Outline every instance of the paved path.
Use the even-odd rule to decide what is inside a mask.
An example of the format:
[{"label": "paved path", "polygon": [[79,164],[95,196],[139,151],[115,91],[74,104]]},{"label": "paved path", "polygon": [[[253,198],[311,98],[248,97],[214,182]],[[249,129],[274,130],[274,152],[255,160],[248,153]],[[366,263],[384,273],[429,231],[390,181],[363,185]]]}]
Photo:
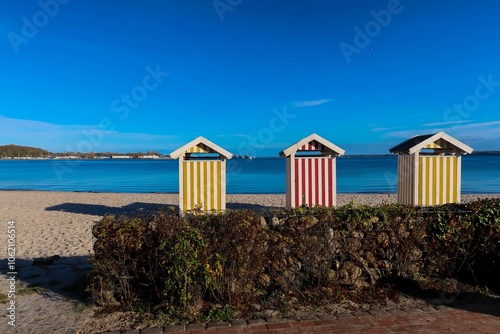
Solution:
[{"label": "paved path", "polygon": [[201,334],[219,333],[224,334],[249,333],[314,333],[318,334],[327,333],[361,333],[365,334],[374,333],[380,334],[393,333],[500,333],[500,309],[497,303],[484,303],[464,305],[454,308],[444,306],[395,310],[387,312],[378,311],[370,313],[366,312],[346,313],[334,315],[312,316],[301,319],[296,318],[259,320],[210,323],[206,324],[192,324],[185,326],[168,326],[161,328],[153,328],[138,330],[106,333],[138,334],[182,333]]}]

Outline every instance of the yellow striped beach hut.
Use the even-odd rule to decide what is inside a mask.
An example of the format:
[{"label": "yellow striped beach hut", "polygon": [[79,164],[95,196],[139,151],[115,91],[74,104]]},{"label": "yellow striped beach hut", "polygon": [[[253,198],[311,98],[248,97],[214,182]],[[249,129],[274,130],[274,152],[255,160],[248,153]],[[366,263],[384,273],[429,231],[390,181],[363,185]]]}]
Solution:
[{"label": "yellow striped beach hut", "polygon": [[423,206],[430,206],[448,203],[459,203],[461,192],[461,156],[473,152],[472,148],[443,132],[434,134],[422,135],[411,138],[390,149],[391,153],[398,154],[398,192],[397,197],[398,203]]},{"label": "yellow striped beach hut", "polygon": [[200,210],[206,212],[220,212],[226,210],[226,160],[232,158],[232,154],[205,138],[201,136],[172,152],[169,156],[175,159],[179,159],[179,207],[181,212],[187,212],[195,210]]}]

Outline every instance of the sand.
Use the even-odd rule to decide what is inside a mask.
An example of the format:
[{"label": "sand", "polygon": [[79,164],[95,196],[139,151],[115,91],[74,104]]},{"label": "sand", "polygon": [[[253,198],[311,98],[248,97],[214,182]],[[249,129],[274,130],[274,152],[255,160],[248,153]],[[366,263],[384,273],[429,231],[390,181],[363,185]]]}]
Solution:
[{"label": "sand", "polygon": [[[0,292],[7,294],[9,287],[5,274],[8,270],[7,264],[8,221],[14,221],[16,228],[16,284],[17,292],[24,285],[32,284],[41,286],[45,289],[43,293],[27,294],[16,294],[16,329],[18,333],[56,332],[60,333],[88,331],[92,327],[91,308],[81,311],[81,306],[74,297],[73,285],[92,269],[87,259],[93,244],[91,229],[94,223],[107,213],[136,213],[156,210],[161,206],[177,206],[178,194],[131,194],[56,192],[28,191],[0,191],[0,244],[3,248],[0,263],[1,273]],[[285,207],[285,194],[261,195],[227,195],[227,209],[249,208],[259,211],[267,211],[276,207]],[[337,200],[338,206],[352,202],[356,204],[375,204],[395,202],[395,194],[339,194]],[[59,254],[60,259],[50,266],[32,266],[32,259],[40,257],[47,257]],[[3,306],[0,318],[0,332],[5,333],[16,332],[8,323],[5,309]],[[463,202],[485,197],[500,197],[500,195],[462,195]]]},{"label": "sand", "polygon": [[[104,214],[120,212],[132,213],[144,211],[154,211],[161,207],[177,206],[178,200],[178,194],[130,194],[24,191],[0,191],[0,230],[6,230],[8,220],[16,221],[17,239],[17,258],[30,259],[35,257],[56,255],[65,256],[86,256],[92,248],[91,228],[94,222],[100,220]],[[267,211],[274,207],[285,207],[285,194],[242,194],[242,195],[227,195],[227,208],[232,209],[247,208],[259,211]],[[343,205],[352,202],[356,204],[377,204],[385,202],[391,203],[395,202],[395,194],[338,194],[337,205]],[[494,195],[462,195],[462,201],[469,201],[481,197],[490,197]],[[0,241],[2,245],[6,245],[6,232],[0,234]]]}]

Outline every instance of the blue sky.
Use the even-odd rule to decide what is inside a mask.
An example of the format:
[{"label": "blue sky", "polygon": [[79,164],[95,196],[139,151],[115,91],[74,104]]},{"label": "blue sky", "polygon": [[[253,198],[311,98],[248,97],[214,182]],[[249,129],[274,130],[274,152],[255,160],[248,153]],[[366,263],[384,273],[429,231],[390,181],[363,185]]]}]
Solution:
[{"label": "blue sky", "polygon": [[477,150],[500,150],[500,28],[498,21],[500,2],[492,0],[475,1],[387,0],[360,1],[300,0],[276,1],[227,0],[145,0],[139,1],[99,0],[2,1],[0,28],[0,145],[11,143],[45,148],[52,151],[135,151],[157,150],[166,154],[201,134],[233,153],[271,156],[314,131],[346,150],[346,154],[387,153],[390,147],[414,135],[445,131]]}]

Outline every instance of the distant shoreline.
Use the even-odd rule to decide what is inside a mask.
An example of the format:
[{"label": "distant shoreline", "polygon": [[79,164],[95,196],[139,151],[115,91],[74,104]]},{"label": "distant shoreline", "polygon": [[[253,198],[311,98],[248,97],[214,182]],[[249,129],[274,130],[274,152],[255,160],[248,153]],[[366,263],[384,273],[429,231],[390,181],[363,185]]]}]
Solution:
[{"label": "distant shoreline", "polygon": [[[0,190],[33,190],[100,193],[104,192],[117,193],[174,194],[179,191],[179,164],[177,160],[150,159],[111,159],[106,161],[98,160],[0,160]],[[395,194],[397,190],[397,156],[367,157],[353,157],[338,158],[336,171],[337,193],[374,194]],[[284,194],[286,190],[286,158],[273,157],[275,158],[241,159],[231,159],[227,164],[227,194]],[[500,194],[500,176],[498,172],[499,156],[466,156],[462,162],[462,183],[461,188],[463,194]]]},{"label": "distant shoreline", "polygon": [[[29,192],[62,193],[72,193],[95,194],[115,194],[120,195],[120,194],[153,195],[178,195],[178,192],[121,192],[99,191],[89,191],[67,190],[55,190],[33,189],[4,189],[0,188],[0,192]],[[369,196],[374,195],[397,195],[397,192],[337,192],[337,196],[352,195],[365,195]],[[269,192],[261,193],[245,193],[240,192],[238,193],[227,193],[227,195],[235,195],[239,196],[250,195],[280,195],[284,196],[287,194],[282,192],[276,193]],[[500,191],[491,193],[485,192],[480,193],[474,192],[462,192],[461,195],[473,196],[471,195],[487,196],[491,195],[495,197],[500,196]]]},{"label": "distant shoreline", "polygon": [[[91,157],[72,156],[42,157],[0,157],[0,160],[176,160],[171,158],[164,155],[157,157],[137,157],[130,155],[122,155],[122,158],[116,157],[101,156]],[[395,157],[398,155],[392,154],[346,154],[342,156],[338,156],[337,158],[358,158],[383,157]],[[470,154],[472,156],[500,156],[500,151],[477,151]],[[257,156],[250,159],[283,159],[282,157],[276,156]],[[249,159],[247,158],[233,158],[236,159]]]}]

